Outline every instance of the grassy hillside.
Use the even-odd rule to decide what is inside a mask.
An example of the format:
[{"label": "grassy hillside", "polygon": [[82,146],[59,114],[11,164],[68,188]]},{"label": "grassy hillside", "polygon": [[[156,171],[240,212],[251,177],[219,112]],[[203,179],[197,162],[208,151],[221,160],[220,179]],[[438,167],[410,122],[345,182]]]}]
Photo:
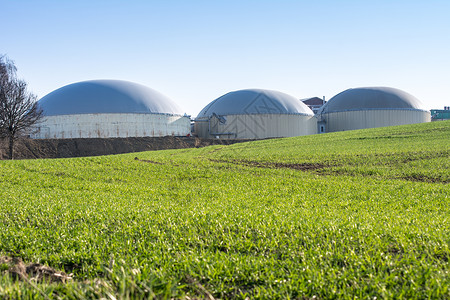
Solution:
[{"label": "grassy hillside", "polygon": [[165,298],[321,298],[450,298],[450,121],[261,141],[224,146],[136,153],[124,155],[68,159],[10,161],[0,161],[0,255],[19,257],[28,263],[39,263],[74,275],[66,284],[35,281],[30,277],[14,281],[13,264],[0,262],[0,297],[61,297],[76,298],[91,297],[146,298],[155,296]]}]

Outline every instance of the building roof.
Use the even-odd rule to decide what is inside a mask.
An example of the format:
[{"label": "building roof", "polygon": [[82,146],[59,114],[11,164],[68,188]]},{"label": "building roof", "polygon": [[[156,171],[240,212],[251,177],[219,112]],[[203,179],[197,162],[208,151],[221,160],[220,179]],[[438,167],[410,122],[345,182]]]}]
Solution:
[{"label": "building roof", "polygon": [[348,89],[336,95],[332,98],[319,110],[318,114],[344,111],[359,110],[383,110],[387,109],[420,110],[427,111],[421,102],[415,97],[408,93],[398,89],[387,87],[365,87],[361,88]]},{"label": "building roof", "polygon": [[118,80],[91,80],[70,84],[62,87],[48,94],[39,100],[39,104],[46,116],[77,114],[108,113],[146,113],[167,114],[182,115],[183,113],[180,107],[167,97],[156,91],[143,85],[131,82]]},{"label": "building roof", "polygon": [[296,98],[284,93],[276,91],[259,89],[244,89],[246,90],[241,90],[230,92],[216,99],[210,103],[198,114],[197,118],[203,118],[212,116],[213,114],[222,115],[259,114],[292,114],[313,115],[313,112],[306,105]]},{"label": "building roof", "polygon": [[316,97],[314,97],[310,98],[300,99],[302,102],[309,106],[316,106],[320,105],[320,106],[325,104],[327,102],[322,99],[322,98]]}]

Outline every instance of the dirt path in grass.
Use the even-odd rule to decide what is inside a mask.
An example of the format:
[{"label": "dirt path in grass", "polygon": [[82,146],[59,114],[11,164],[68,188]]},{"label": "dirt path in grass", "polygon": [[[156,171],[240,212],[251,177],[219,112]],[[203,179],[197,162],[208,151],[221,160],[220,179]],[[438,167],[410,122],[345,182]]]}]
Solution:
[{"label": "dirt path in grass", "polygon": [[210,159],[210,161],[222,163],[229,163],[253,167],[265,168],[288,169],[292,169],[304,171],[312,171],[322,169],[329,167],[328,165],[316,163],[297,163],[267,162],[249,161],[243,160],[233,160],[229,161],[225,160]]}]

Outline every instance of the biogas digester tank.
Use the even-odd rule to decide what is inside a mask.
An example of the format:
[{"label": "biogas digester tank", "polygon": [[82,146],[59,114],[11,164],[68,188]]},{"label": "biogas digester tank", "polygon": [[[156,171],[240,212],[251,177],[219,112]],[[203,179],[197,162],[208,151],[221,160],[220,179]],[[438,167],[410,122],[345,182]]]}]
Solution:
[{"label": "biogas digester tank", "polygon": [[359,88],[348,89],[336,95],[332,98],[317,112],[318,126],[319,133],[340,131],[369,128],[410,124],[427,122],[431,122],[431,114],[423,105],[419,100],[410,94],[398,89],[386,87],[365,87]]},{"label": "biogas digester tank", "polygon": [[126,137],[185,136],[190,133],[190,120],[174,102],[160,93],[143,85],[121,80],[91,80],[70,84],[53,91],[39,100],[39,106],[43,109],[44,115],[43,121],[38,124],[35,138],[107,138]]},{"label": "biogas digester tank", "polygon": [[303,103],[294,97],[277,91],[257,89],[249,89],[245,90],[240,90],[228,93],[216,99],[209,104],[200,112],[195,120],[194,127],[194,133],[200,137],[205,138],[238,139],[258,139],[280,137],[287,137],[314,134],[317,130],[313,112]]}]

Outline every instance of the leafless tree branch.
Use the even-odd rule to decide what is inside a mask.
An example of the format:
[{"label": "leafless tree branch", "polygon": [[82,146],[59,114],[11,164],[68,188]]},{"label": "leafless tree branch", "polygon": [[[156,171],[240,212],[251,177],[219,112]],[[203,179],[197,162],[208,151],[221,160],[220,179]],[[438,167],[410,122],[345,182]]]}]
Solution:
[{"label": "leafless tree branch", "polygon": [[26,82],[17,78],[16,73],[16,68],[13,62],[4,55],[0,57],[0,137],[5,138],[9,140],[9,158],[13,160],[13,149],[15,139],[20,135],[32,133],[33,126],[39,122],[43,115],[42,110],[38,107],[37,100],[37,96],[28,91]]}]

